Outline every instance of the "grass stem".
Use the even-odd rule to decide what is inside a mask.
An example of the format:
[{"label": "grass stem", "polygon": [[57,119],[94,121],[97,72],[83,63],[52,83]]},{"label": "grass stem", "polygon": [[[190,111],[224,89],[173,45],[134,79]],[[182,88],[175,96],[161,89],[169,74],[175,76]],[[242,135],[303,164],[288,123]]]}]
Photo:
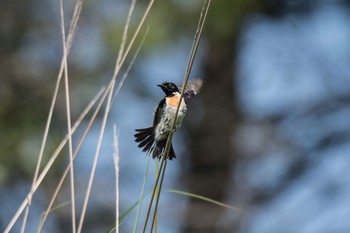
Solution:
[{"label": "grass stem", "polygon": [[[154,196],[157,189],[159,189],[159,194],[157,197],[156,205],[154,211],[152,222],[151,233],[153,229],[154,223],[157,213],[158,204],[159,200],[161,187],[162,185],[166,170],[166,161],[168,158],[172,140],[175,128],[176,120],[178,116],[179,110],[183,97],[189,77],[198,48],[199,43],[201,38],[202,32],[207,14],[210,6],[211,0],[207,0],[209,1],[204,1],[196,31],[191,49],[189,58],[184,77],[183,83],[183,87],[181,91],[180,99],[171,129],[169,133],[163,155],[161,164],[154,187],[151,199],[149,205],[144,225],[143,232],[144,233],[146,232],[147,223],[149,218],[150,211],[152,207]],[[158,188],[159,177],[162,172],[161,181]],[[164,163],[164,168],[162,167]]]}]

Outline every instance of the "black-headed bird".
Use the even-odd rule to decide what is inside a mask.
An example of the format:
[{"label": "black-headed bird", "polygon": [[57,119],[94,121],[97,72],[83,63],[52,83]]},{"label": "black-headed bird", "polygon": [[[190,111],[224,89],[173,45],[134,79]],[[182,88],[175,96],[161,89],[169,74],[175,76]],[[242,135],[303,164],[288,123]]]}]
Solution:
[{"label": "black-headed bird", "polygon": [[[183,87],[170,82],[164,82],[158,86],[165,92],[165,97],[160,102],[155,111],[153,125],[152,127],[140,129],[136,129],[137,132],[134,136],[139,148],[143,148],[143,151],[150,155],[151,153],[153,158],[160,158],[164,152],[165,146],[174,121],[175,116],[181,95],[180,92]],[[187,110],[187,105],[190,99],[194,97],[198,92],[202,84],[201,80],[197,79],[197,80],[188,81],[179,109],[177,118],[176,119],[175,130],[180,127]],[[172,143],[171,143],[168,160],[171,160],[176,157]]]}]

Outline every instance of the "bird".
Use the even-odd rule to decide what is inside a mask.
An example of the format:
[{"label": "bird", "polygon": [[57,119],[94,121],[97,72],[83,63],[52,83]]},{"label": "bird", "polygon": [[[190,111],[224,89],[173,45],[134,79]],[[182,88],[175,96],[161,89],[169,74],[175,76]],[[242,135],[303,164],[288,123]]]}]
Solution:
[{"label": "bird", "polygon": [[[181,96],[180,91],[184,88],[182,84],[178,85],[171,82],[166,81],[161,84],[157,85],[162,89],[165,94],[164,98],[159,103],[155,110],[153,124],[151,127],[146,128],[136,129],[135,140],[138,144],[138,147],[143,149],[143,152],[147,152],[148,155],[152,154],[152,158],[161,158],[164,153],[164,151],[168,137],[172,127]],[[188,82],[185,88],[182,100],[179,109],[174,131],[179,128],[186,113],[188,103],[199,91],[202,85],[202,80],[198,79],[188,81]],[[171,160],[177,157],[171,142],[169,154],[167,159]]]}]

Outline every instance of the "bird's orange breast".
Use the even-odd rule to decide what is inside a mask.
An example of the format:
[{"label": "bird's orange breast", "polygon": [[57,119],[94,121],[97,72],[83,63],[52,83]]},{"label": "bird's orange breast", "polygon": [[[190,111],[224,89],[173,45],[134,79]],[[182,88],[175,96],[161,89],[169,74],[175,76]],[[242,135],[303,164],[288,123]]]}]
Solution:
[{"label": "bird's orange breast", "polygon": [[[176,94],[174,96],[170,97],[166,97],[166,102],[167,106],[177,108],[178,105],[180,100],[180,95]],[[182,105],[184,104],[182,100],[181,106]]]}]

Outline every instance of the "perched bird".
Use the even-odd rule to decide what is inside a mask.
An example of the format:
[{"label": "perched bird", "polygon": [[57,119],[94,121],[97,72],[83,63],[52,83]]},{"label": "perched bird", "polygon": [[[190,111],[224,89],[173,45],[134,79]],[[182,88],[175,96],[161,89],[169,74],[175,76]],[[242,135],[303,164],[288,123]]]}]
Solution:
[{"label": "perched bird", "polygon": [[[164,82],[158,86],[165,92],[165,97],[161,100],[156,109],[154,117],[153,126],[146,128],[140,129],[136,129],[135,140],[138,144],[138,148],[143,148],[143,151],[148,154],[152,154],[152,158],[160,158],[164,152],[165,147],[167,139],[172,127],[179,102],[181,96],[180,92],[183,87],[182,85],[177,86],[176,84],[169,82]],[[184,92],[183,99],[179,108],[178,115],[176,119],[175,130],[180,127],[187,110],[187,104],[191,98],[193,98],[198,92],[202,84],[202,81],[198,79],[198,80],[189,81],[186,87]],[[171,160],[176,157],[172,143],[171,145],[168,159]]]}]

